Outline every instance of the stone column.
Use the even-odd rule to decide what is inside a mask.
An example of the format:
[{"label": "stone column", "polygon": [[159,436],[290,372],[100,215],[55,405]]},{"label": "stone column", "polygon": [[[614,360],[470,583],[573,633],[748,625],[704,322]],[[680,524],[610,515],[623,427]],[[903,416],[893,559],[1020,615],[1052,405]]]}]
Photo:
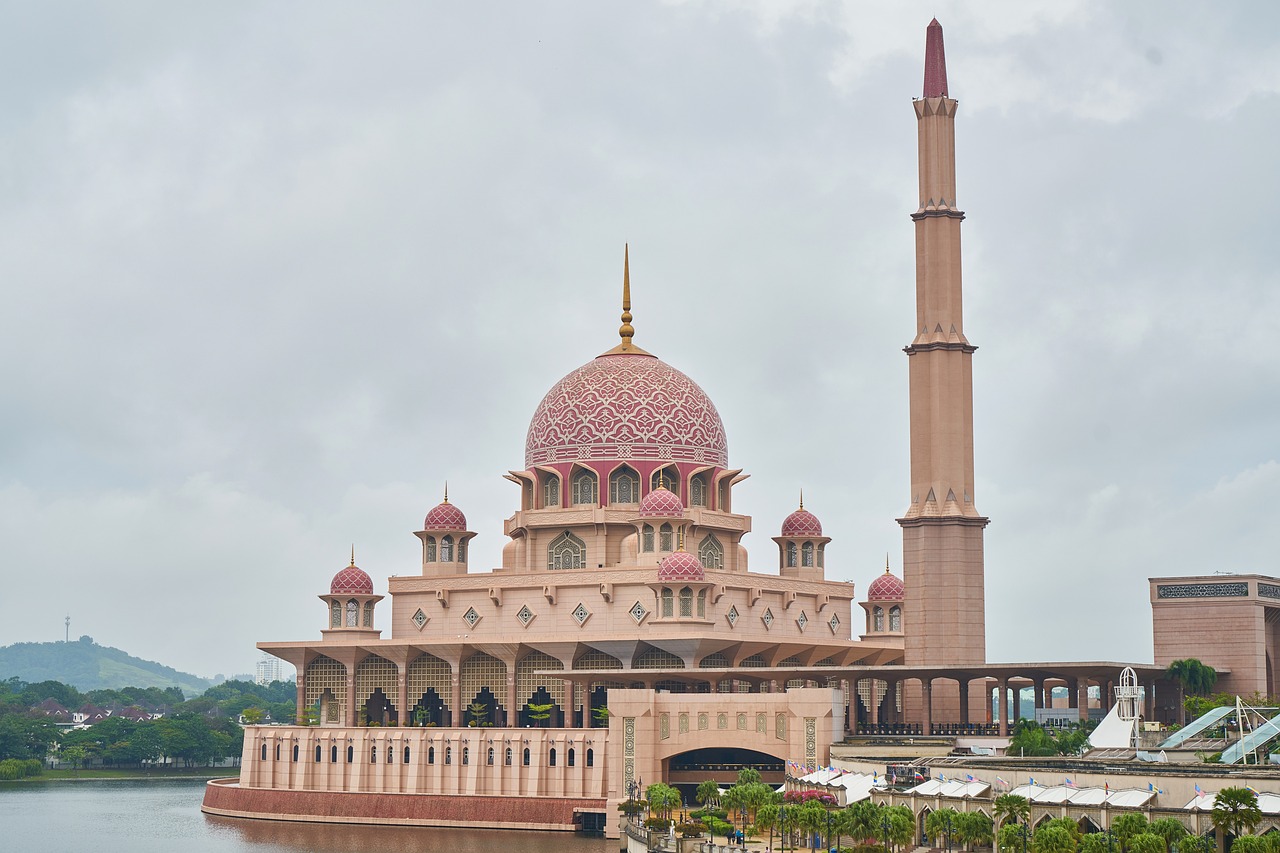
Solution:
[{"label": "stone column", "polygon": [[411,722],[408,704],[407,671],[407,665],[397,662],[397,680],[398,696],[397,700],[398,720],[399,727],[408,727]]},{"label": "stone column", "polygon": [[1002,679],[998,681],[998,706],[999,710],[998,731],[999,736],[1003,737],[1007,737],[1009,733],[1009,697],[1008,693],[1009,687],[1007,679]]},{"label": "stone column", "polygon": [[846,730],[851,734],[856,735],[858,731],[857,712],[857,703],[858,699],[856,687],[858,681],[844,678],[841,683],[846,700]]},{"label": "stone column", "polygon": [[880,706],[878,688],[879,683],[877,679],[872,678],[867,680],[869,684],[868,717],[868,721],[870,725],[875,726],[880,723]]},{"label": "stone column", "polygon": [[969,701],[970,678],[959,678],[957,682],[959,693],[959,723],[962,725],[968,725],[970,717]]},{"label": "stone column", "polygon": [[1089,704],[1088,689],[1089,682],[1087,678],[1081,678],[1078,682],[1078,689],[1077,705],[1079,713],[1079,719],[1082,721],[1087,721]]},{"label": "stone column", "polygon": [[[306,700],[305,679],[305,670],[301,667],[297,669],[296,684],[296,704],[297,702],[296,720],[297,724],[301,725],[305,718],[305,704]],[[324,721],[316,721],[319,723]]]},{"label": "stone column", "polygon": [[1047,708],[1048,706],[1048,698],[1045,693],[1045,683],[1043,678],[1033,681],[1033,709],[1037,710]]},{"label": "stone column", "polygon": [[450,725],[455,727],[464,725],[461,693],[460,672],[458,668],[451,669],[451,690]]},{"label": "stone column", "polygon": [[923,710],[922,733],[927,736],[932,734],[932,710],[931,706],[932,694],[932,677],[926,677],[921,679],[922,698]]},{"label": "stone column", "polygon": [[518,724],[518,716],[519,710],[516,689],[516,677],[513,665],[507,665],[507,672],[506,724],[509,726],[514,726]]},{"label": "stone column", "polygon": [[[583,728],[582,723],[575,722],[576,704],[576,685],[574,681],[570,679],[564,679],[565,702],[566,706],[565,711],[566,715],[564,723],[564,728]],[[583,723],[585,719],[588,710],[584,706],[583,713]]]},{"label": "stone column", "polygon": [[346,665],[346,694],[345,725],[348,727],[356,727],[356,714],[357,698],[355,694],[355,674],[353,665]]}]

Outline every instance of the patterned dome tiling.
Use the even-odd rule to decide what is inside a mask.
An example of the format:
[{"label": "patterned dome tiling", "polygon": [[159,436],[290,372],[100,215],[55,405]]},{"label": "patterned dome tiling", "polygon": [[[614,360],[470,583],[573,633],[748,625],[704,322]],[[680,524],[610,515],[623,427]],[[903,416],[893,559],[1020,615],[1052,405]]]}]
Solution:
[{"label": "patterned dome tiling", "polygon": [[661,562],[658,569],[658,581],[701,581],[705,579],[704,569],[697,557],[684,551],[677,551],[664,558]]},{"label": "patterned dome tiling", "polygon": [[903,601],[905,586],[902,580],[887,571],[875,579],[868,587],[867,596],[869,601]]},{"label": "patterned dome tiling", "polygon": [[640,517],[667,517],[674,518],[683,517],[684,507],[679,497],[670,490],[660,487],[650,492],[641,502],[639,510]]},{"label": "patterned dome tiling", "polygon": [[373,585],[370,576],[356,565],[349,565],[337,573],[331,581],[330,594],[350,594],[373,595]]},{"label": "patterned dome tiling", "polygon": [[819,519],[807,510],[801,508],[787,516],[782,525],[781,535],[785,537],[822,536],[822,527]]},{"label": "patterned dome tiling", "polygon": [[465,516],[457,507],[446,500],[429,511],[425,517],[423,529],[427,531],[441,530],[446,531],[467,531],[467,522]]},{"label": "patterned dome tiling", "polygon": [[609,353],[598,357],[567,375],[552,387],[534,412],[526,438],[525,467],[568,461],[647,459],[697,463],[728,467],[727,440],[721,417],[704,391],[686,375],[653,356]]}]

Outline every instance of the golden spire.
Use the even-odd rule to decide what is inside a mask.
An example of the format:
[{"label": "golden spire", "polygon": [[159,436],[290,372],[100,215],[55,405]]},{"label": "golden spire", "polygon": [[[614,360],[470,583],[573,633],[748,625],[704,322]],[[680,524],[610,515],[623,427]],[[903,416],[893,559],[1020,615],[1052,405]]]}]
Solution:
[{"label": "golden spire", "polygon": [[624,244],[624,272],[622,310],[621,318],[622,324],[618,332],[622,340],[620,346],[622,350],[629,350],[631,346],[631,341],[634,335],[634,329],[631,323],[632,319],[630,299],[629,272],[629,244]]},{"label": "golden spire", "polygon": [[800,490],[799,509],[802,510],[804,509],[803,496],[803,489],[801,488]]},{"label": "golden spire", "polygon": [[444,490],[443,503],[447,504],[449,502],[448,497],[448,488],[447,481],[445,481]]},{"label": "golden spire", "polygon": [[350,566],[355,566],[354,553],[354,544],[352,544],[351,549]]},{"label": "golden spire", "polygon": [[629,245],[624,243],[624,273],[621,324],[619,331],[621,343],[605,354],[625,354],[650,355],[646,351],[635,345],[632,340],[635,331],[631,323],[632,319],[631,308],[629,274]]},{"label": "golden spire", "polygon": [[890,573],[890,559],[889,554],[890,553],[886,552],[886,564],[885,573],[888,574]]}]

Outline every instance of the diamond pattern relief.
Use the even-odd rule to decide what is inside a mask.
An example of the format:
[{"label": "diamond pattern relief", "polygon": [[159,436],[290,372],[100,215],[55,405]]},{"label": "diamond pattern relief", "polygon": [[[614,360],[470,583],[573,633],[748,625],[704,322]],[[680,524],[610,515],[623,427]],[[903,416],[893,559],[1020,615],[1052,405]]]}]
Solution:
[{"label": "diamond pattern relief", "polygon": [[771,628],[775,618],[772,612],[771,608],[767,608],[761,618],[766,628],[766,629]]},{"label": "diamond pattern relief", "polygon": [[463,619],[470,627],[474,628],[481,618],[480,614],[476,611],[474,607],[470,607],[463,615]]},{"label": "diamond pattern relief", "polygon": [[731,605],[726,615],[726,618],[731,626],[736,626],[739,615],[735,605]]},{"label": "diamond pattern relief", "polygon": [[412,618],[412,622],[419,630],[423,629],[428,620],[428,618],[422,609],[418,608]]},{"label": "diamond pattern relief", "polygon": [[802,610],[796,620],[796,622],[800,630],[803,631],[808,623],[808,618],[805,612]]},{"label": "diamond pattern relief", "polygon": [[572,615],[576,622],[581,626],[585,624],[591,613],[581,601],[578,604],[572,612]]},{"label": "diamond pattern relief", "polygon": [[525,467],[568,460],[673,459],[728,467],[727,442],[721,417],[703,390],[684,374],[651,355],[609,354],[597,358],[567,375],[548,392],[533,414],[526,440]]},{"label": "diamond pattern relief", "polygon": [[827,622],[832,632],[833,633],[837,633],[841,623],[838,615],[833,613],[831,619]]},{"label": "diamond pattern relief", "polygon": [[633,605],[629,612],[634,621],[639,625],[644,619],[648,612],[640,601],[636,601]]},{"label": "diamond pattern relief", "polygon": [[529,606],[525,603],[516,614],[517,619],[525,628],[532,622],[536,615]]}]

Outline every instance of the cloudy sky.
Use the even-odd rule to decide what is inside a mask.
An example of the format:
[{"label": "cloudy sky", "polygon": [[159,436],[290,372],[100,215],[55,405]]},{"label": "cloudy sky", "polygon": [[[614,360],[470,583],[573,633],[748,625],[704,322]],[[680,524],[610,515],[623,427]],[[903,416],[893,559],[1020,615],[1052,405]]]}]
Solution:
[{"label": "cloudy sky", "polygon": [[517,492],[500,474],[521,466],[528,416],[560,376],[616,343],[623,242],[630,242],[636,342],[695,378],[715,401],[728,429],[731,462],[753,475],[736,493],[735,508],[753,515],[752,566],[767,572],[777,563],[771,537],[801,490],[830,535],[828,576],[865,586],[890,562],[900,572],[900,516],[908,504],[907,345],[913,335],[915,120],[926,25],[936,15],[945,28],[951,94],[958,99],[959,204],[965,211],[966,334],[975,345],[976,506],[992,519],[987,534],[988,659],[1151,659],[1149,575],[1280,571],[1278,284],[1274,214],[1280,117],[1280,4],[1172,2],[707,2],[655,3],[6,3],[0,48],[0,547],[6,563],[0,643],[61,639],[68,612],[72,632],[201,675],[251,671],[255,641],[318,638],[326,613],[317,598],[354,550],[384,592],[386,576],[417,571],[421,518],[448,488],[476,531],[472,568],[496,565]]}]

